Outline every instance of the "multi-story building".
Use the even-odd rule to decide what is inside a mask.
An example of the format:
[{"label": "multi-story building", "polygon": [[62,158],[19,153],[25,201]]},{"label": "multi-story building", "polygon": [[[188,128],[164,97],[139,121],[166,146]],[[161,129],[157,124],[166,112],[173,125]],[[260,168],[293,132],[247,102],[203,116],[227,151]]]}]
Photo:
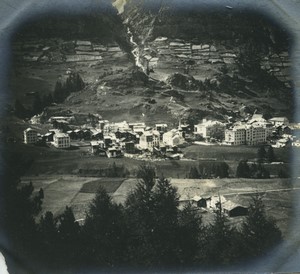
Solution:
[{"label": "multi-story building", "polygon": [[162,132],[166,132],[167,130],[167,126],[168,128],[167,124],[155,124],[155,127],[157,131]]},{"label": "multi-story building", "polygon": [[288,126],[289,124],[289,120],[285,117],[274,117],[270,119],[269,118],[269,122],[271,122],[275,127],[280,126]]},{"label": "multi-story building", "polygon": [[38,139],[37,132],[36,130],[35,132],[35,130],[31,128],[27,128],[23,133],[24,133],[24,143],[27,144],[32,144],[36,143]]},{"label": "multi-story building", "polygon": [[245,126],[243,126],[239,125],[241,126],[236,126],[231,129],[226,129],[225,132],[225,143],[232,145],[240,145],[245,144],[246,136]]},{"label": "multi-story building", "polygon": [[129,124],[125,121],[121,122],[115,123],[108,123],[103,126],[103,129],[104,133],[114,133],[118,131],[130,131]]},{"label": "multi-story building", "polygon": [[204,138],[210,138],[211,136],[212,130],[217,127],[220,130],[224,132],[225,130],[225,125],[222,123],[218,121],[215,121],[203,119],[201,123],[194,126],[194,134],[199,135],[200,135]]},{"label": "multi-story building", "polygon": [[136,133],[142,134],[145,130],[146,126],[144,122],[137,122],[135,123],[129,123],[129,126],[132,131]]},{"label": "multi-story building", "polygon": [[153,150],[154,147],[159,147],[160,139],[160,134],[158,131],[154,130],[149,130],[151,131],[145,131],[140,137],[139,143],[139,147],[142,149],[146,149]]},{"label": "multi-story building", "polygon": [[185,141],[185,140],[183,136],[183,132],[182,131],[175,129],[173,129],[163,134],[163,142],[166,146],[170,146],[171,147],[177,146],[184,143]]},{"label": "multi-story building", "polygon": [[246,132],[246,136],[245,143],[248,145],[256,145],[265,143],[267,138],[267,130],[265,127],[259,126],[246,126],[245,130]]},{"label": "multi-story building", "polygon": [[68,134],[64,133],[55,133],[55,135],[53,137],[53,143],[55,147],[60,148],[69,148],[70,146],[70,136]]},{"label": "multi-story building", "polygon": [[243,125],[237,125],[230,129],[225,130],[225,143],[232,145],[253,145],[262,144],[266,142],[267,137],[267,133],[268,131],[266,127],[249,125],[245,124],[241,124]]}]

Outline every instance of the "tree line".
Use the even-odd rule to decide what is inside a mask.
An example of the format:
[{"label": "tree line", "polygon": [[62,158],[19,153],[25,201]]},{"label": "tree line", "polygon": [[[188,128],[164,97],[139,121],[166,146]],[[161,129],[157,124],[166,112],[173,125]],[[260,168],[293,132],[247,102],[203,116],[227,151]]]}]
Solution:
[{"label": "tree line", "polygon": [[72,92],[76,92],[83,89],[86,85],[79,74],[74,72],[72,72],[67,76],[66,81],[59,80],[56,82],[53,94],[51,93],[41,96],[37,92],[33,96],[32,106],[31,109],[26,108],[20,101],[19,99],[16,99],[14,106],[14,114],[21,119],[26,118],[32,117],[33,115],[41,113],[45,107],[49,106],[54,103],[62,103]]},{"label": "tree line", "polygon": [[134,190],[129,194],[124,205],[114,203],[111,197],[103,188],[99,188],[87,211],[86,216],[81,225],[76,221],[71,207],[67,207],[62,213],[56,216],[51,212],[47,212],[38,219],[37,216],[41,209],[43,194],[42,190],[34,192],[31,184],[18,188],[11,188],[10,204],[8,203],[6,224],[16,253],[21,257],[25,257],[30,267],[49,268],[56,271],[60,270],[89,269],[93,268],[106,269],[125,267],[148,269],[160,268],[165,269],[172,267],[209,267],[219,265],[227,265],[243,261],[267,254],[271,249],[282,240],[281,233],[273,219],[267,217],[263,203],[259,196],[254,196],[248,210],[248,214],[239,227],[231,225],[219,202],[214,212],[213,221],[209,224],[205,224],[198,210],[188,202],[183,209],[179,209],[179,196],[176,188],[165,178],[156,179],[155,169],[149,165],[144,165],[139,168],[138,175],[138,183]]},{"label": "tree line", "polygon": [[229,177],[229,167],[227,163],[223,162],[212,162],[206,161],[208,162],[199,162],[199,163],[198,167],[195,166],[191,166],[189,171],[186,176],[187,178],[192,179],[204,179],[221,178],[225,178]]}]

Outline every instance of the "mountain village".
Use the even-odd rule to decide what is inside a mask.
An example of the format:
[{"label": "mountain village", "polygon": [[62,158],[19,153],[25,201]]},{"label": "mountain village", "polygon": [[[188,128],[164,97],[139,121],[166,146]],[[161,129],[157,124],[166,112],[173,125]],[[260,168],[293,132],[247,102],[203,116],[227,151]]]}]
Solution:
[{"label": "mountain village", "polygon": [[260,114],[254,114],[247,119],[233,123],[226,123],[215,120],[204,119],[193,127],[189,125],[179,122],[177,127],[171,128],[165,123],[158,123],[151,127],[142,122],[111,122],[107,120],[103,120],[101,116],[90,114],[86,117],[85,124],[78,125],[78,120],[73,116],[63,116],[51,117],[46,123],[51,127],[46,133],[42,134],[39,130],[39,121],[38,116],[33,117],[30,122],[32,123],[32,128],[27,128],[24,132],[23,140],[25,144],[35,144],[53,146],[58,149],[66,149],[90,146],[90,152],[94,155],[112,158],[121,157],[163,159],[181,159],[180,147],[186,146],[192,143],[202,145],[225,145],[232,146],[247,145],[251,146],[258,145],[270,145],[275,148],[290,146],[300,146],[300,143],[293,134],[293,129],[297,129],[297,125],[289,124],[287,117],[274,117],[267,120]]}]

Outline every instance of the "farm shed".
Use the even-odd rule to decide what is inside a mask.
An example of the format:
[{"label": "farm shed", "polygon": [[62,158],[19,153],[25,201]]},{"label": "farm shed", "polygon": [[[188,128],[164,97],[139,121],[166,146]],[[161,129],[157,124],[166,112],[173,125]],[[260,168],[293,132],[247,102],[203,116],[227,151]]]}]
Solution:
[{"label": "farm shed", "polygon": [[192,198],[192,202],[198,206],[196,207],[201,207],[206,208],[207,206],[207,199],[199,196],[197,195]]},{"label": "farm shed", "polygon": [[229,217],[231,217],[244,216],[248,214],[248,208],[241,205],[235,203],[231,201],[228,200],[222,204],[222,206],[224,213],[227,213]]}]

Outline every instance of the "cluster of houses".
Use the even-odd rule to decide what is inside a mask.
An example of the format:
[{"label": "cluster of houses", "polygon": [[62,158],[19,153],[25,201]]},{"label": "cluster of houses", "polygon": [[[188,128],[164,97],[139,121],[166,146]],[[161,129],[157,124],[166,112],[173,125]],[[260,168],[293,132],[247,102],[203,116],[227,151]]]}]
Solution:
[{"label": "cluster of houses", "polygon": [[217,121],[203,119],[202,123],[194,126],[194,134],[199,135],[206,139],[213,137],[213,133],[217,130],[222,137],[220,141],[223,141],[223,144],[232,145],[255,145],[264,144],[273,139],[272,145],[275,147],[284,147],[292,139],[291,130],[288,119],[285,117],[275,117],[268,120],[264,119],[262,114],[254,114],[251,118],[246,121],[240,121],[233,124],[228,127],[228,124]]},{"label": "cluster of houses", "polygon": [[[50,143],[57,148],[70,148],[71,142],[76,143],[80,142],[91,146],[91,152],[95,155],[111,157],[120,157],[126,154],[134,154],[140,152],[148,152],[152,155],[180,158],[182,156],[178,152],[178,148],[186,142],[186,136],[191,133],[187,125],[179,123],[178,127],[169,130],[167,124],[163,123],[155,124],[154,127],[149,127],[143,122],[128,123],[127,121],[119,122],[111,122],[89,114],[90,125],[87,125],[70,127],[69,124],[74,117],[51,117],[48,122],[51,123],[54,129],[49,130],[46,134],[40,135],[35,129],[29,128],[24,131],[24,143],[29,144],[33,144],[39,142]],[[291,130],[288,119],[284,117],[275,117],[268,120],[264,119],[261,114],[254,114],[251,118],[246,121],[240,121],[233,124],[223,123],[219,121],[215,121],[203,119],[202,122],[194,126],[193,136],[199,136],[210,141],[217,130],[219,139],[222,144],[231,145],[255,145],[269,143],[273,140],[273,146],[278,147],[283,147],[292,139]]]},{"label": "cluster of houses", "polygon": [[244,216],[248,214],[248,209],[247,207],[232,201],[233,200],[227,200],[224,196],[220,195],[210,195],[202,196],[196,195],[191,198],[185,197],[185,195],[184,195],[180,197],[179,201],[180,207],[184,207],[187,203],[191,203],[195,208],[197,208],[201,209],[205,211],[210,210],[214,210],[218,208],[218,206],[221,206],[222,211],[230,217],[233,217]]},{"label": "cluster of houses", "polygon": [[43,135],[39,134],[37,130],[30,128],[24,129],[24,143],[29,144],[33,144],[39,142],[50,143],[57,148],[70,148],[71,142],[82,141],[86,144],[87,142],[91,147],[91,152],[95,155],[111,157],[120,157],[126,154],[132,154],[143,151],[148,151],[151,153],[163,156],[170,155],[170,157],[178,154],[177,149],[181,144],[185,143],[185,135],[187,126],[181,125],[174,129],[168,130],[168,125],[163,123],[157,124],[153,127],[149,127],[143,122],[128,123],[126,121],[114,123],[107,120],[98,120],[96,127],[85,126],[74,128],[70,130],[68,117],[51,117],[48,122],[55,128]]}]

